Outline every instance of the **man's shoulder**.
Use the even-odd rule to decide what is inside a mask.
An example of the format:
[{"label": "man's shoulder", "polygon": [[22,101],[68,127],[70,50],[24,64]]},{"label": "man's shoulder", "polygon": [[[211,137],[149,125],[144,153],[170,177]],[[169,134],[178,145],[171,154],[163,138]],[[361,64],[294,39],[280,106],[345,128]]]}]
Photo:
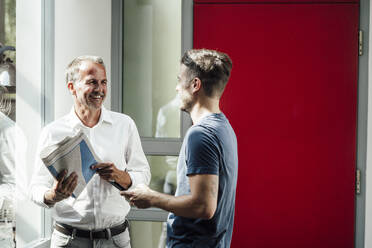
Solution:
[{"label": "man's shoulder", "polygon": [[199,143],[199,145],[206,144],[215,143],[215,136],[213,133],[213,131],[204,126],[200,125],[195,125],[197,126],[192,126],[189,130],[185,138],[186,138],[186,143],[189,145],[194,145]]},{"label": "man's shoulder", "polygon": [[208,136],[208,137],[212,135],[214,130],[208,127],[209,126],[201,125],[196,125],[191,127],[188,133],[188,136],[191,138],[195,138],[199,137]]},{"label": "man's shoulder", "polygon": [[130,123],[130,124],[134,123],[133,119],[130,116],[123,113],[113,111],[109,110],[106,110],[106,114],[111,118],[114,123],[121,122]]},{"label": "man's shoulder", "polygon": [[71,136],[72,134],[72,130],[73,130],[71,122],[71,117],[68,113],[67,115],[61,117],[49,123],[42,128],[40,135],[40,137],[48,137]]},{"label": "man's shoulder", "polygon": [[43,130],[52,130],[56,128],[56,127],[67,126],[68,126],[70,122],[70,118],[69,114],[66,115],[61,117],[51,122],[44,126]]}]

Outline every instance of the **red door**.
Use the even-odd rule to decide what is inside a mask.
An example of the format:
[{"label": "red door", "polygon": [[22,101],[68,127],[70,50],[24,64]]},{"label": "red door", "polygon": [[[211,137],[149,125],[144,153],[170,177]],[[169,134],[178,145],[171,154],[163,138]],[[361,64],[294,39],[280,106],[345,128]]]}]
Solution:
[{"label": "red door", "polygon": [[285,4],[271,3],[216,3],[201,0],[194,3],[194,47],[216,49],[229,53],[233,61],[232,77],[223,96],[221,106],[236,132],[238,138],[239,170],[235,222],[232,247],[239,248],[349,248],[354,247],[354,181],[356,158],[356,132],[358,37],[359,3],[314,3],[289,1]]}]

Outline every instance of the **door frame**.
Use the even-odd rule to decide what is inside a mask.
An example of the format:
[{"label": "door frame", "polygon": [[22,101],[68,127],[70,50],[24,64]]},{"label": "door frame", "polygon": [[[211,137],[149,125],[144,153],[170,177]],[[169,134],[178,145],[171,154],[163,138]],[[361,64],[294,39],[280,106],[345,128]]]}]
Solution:
[{"label": "door frame", "polygon": [[365,239],[366,195],[366,171],[367,149],[367,140],[368,118],[368,75],[369,47],[368,49],[369,41],[369,23],[370,7],[369,0],[360,0],[359,11],[359,30],[363,30],[363,54],[359,56],[358,73],[358,93],[357,124],[356,169],[361,171],[361,194],[356,194],[355,201],[355,248],[364,248],[365,244]]}]

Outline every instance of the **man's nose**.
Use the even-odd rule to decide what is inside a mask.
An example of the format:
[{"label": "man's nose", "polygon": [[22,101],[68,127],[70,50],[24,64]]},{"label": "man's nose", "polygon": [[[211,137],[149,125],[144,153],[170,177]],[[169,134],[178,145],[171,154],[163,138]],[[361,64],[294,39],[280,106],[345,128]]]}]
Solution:
[{"label": "man's nose", "polygon": [[95,90],[100,91],[102,91],[104,89],[104,85],[101,83],[97,83],[95,89]]}]

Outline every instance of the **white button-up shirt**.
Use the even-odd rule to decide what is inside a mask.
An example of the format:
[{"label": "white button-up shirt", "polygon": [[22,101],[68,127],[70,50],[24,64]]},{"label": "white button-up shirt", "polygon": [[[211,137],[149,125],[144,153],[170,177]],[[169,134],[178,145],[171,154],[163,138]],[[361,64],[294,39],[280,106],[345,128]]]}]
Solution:
[{"label": "white button-up shirt", "polygon": [[[39,155],[41,150],[47,146],[55,144],[68,136],[74,136],[80,129],[86,134],[90,141],[95,152],[102,162],[113,162],[117,168],[123,170],[127,169],[132,181],[131,188],[141,183],[148,185],[151,177],[149,165],[142,149],[139,135],[134,122],[129,116],[119,113],[109,111],[102,107],[99,122],[92,128],[86,127],[77,116],[73,108],[67,116],[55,121],[43,128],[40,137],[37,152],[35,171],[30,186],[30,194],[33,201],[39,205],[48,208],[44,201],[44,193],[52,187],[54,180],[53,178],[41,160]],[[126,200],[119,194],[119,190],[95,174],[87,186],[77,199],[70,197],[55,204],[52,210],[52,215],[55,221],[83,229],[90,230],[106,228],[114,226],[123,223],[127,214],[130,210],[130,206]]]}]

